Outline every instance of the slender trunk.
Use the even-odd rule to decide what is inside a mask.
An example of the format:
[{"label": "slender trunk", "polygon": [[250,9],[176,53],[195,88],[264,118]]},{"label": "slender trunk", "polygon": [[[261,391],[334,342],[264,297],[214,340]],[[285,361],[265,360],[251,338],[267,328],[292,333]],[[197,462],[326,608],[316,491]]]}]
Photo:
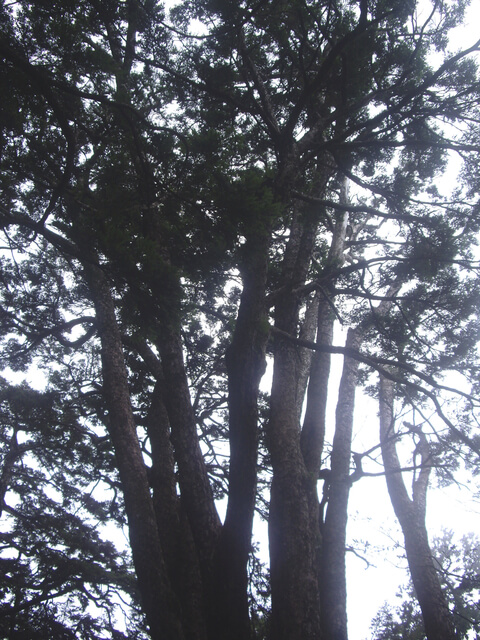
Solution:
[{"label": "slender trunk", "polygon": [[[303,411],[305,398],[311,376],[312,364],[314,357],[311,349],[301,347],[297,349],[297,361],[296,365],[297,387],[296,395],[297,399],[297,413],[299,424],[301,419]],[[319,315],[319,307],[321,294],[317,291],[313,297],[308,302],[306,307],[304,319],[300,328],[299,337],[301,340],[314,341],[317,334],[317,330]]]},{"label": "slender trunk", "polygon": [[[325,436],[326,414],[331,358],[330,354],[317,351],[313,355],[310,370],[310,377],[307,392],[307,401],[301,436],[301,444],[303,456],[308,471],[317,477],[320,468]],[[322,296],[318,306],[317,343],[328,345],[332,344],[334,319],[332,311],[326,299]]]},{"label": "slender trunk", "polygon": [[[159,419],[163,415],[164,423],[169,425],[169,438],[173,448],[173,455],[176,466],[175,480],[180,490],[178,513],[180,534],[176,537],[174,532],[176,520],[172,521],[167,536],[174,552],[178,553],[179,563],[176,570],[177,574],[171,581],[183,592],[179,597],[186,613],[185,632],[192,638],[203,637],[214,607],[209,594],[214,555],[221,527],[213,496],[207,469],[200,445],[184,359],[183,345],[179,323],[182,292],[179,275],[172,262],[169,250],[166,246],[160,214],[156,205],[152,205],[145,220],[149,236],[156,244],[156,260],[151,263],[145,275],[151,285],[151,318],[145,318],[152,324],[156,324],[156,346],[160,355],[161,365],[153,365],[155,377],[161,382],[162,398],[156,398]],[[166,454],[165,432],[153,436],[162,439],[162,443],[157,441],[159,457]],[[163,462],[166,466],[161,472],[168,475],[171,470],[171,458],[164,457]],[[171,492],[171,479],[164,477],[169,486],[162,491]],[[158,493],[158,497],[169,501],[167,494]]]},{"label": "slender trunk", "polygon": [[180,619],[179,606],[168,581],[146,469],[137,435],[131,404],[121,338],[116,318],[114,305],[109,285],[101,269],[89,263],[84,267],[95,307],[101,346],[103,388],[109,414],[109,432],[114,448],[121,480],[129,529],[130,544],[141,596],[152,638],[160,640],[166,637],[179,640],[184,638]]},{"label": "slender trunk", "polygon": [[243,288],[235,331],[226,358],[229,389],[229,434],[230,448],[229,493],[226,516],[216,553],[214,583],[216,605],[215,616],[212,626],[218,639],[243,640],[252,637],[248,603],[248,560],[251,549],[251,540],[257,480],[258,428],[258,397],[260,380],[265,370],[265,352],[268,335],[265,301],[269,233],[258,232],[247,239],[242,270]]},{"label": "slender trunk", "polygon": [[422,613],[427,640],[454,640],[456,636],[451,615],[439,582],[428,540],[428,536],[425,523],[426,495],[431,464],[429,446],[424,434],[419,432],[419,452],[421,456],[421,469],[418,477],[414,481],[412,499],[408,494],[403,479],[395,443],[395,424],[393,408],[394,398],[394,383],[381,375],[380,380],[380,435],[382,454],[386,475],[387,487],[394,510],[403,532],[406,553],[412,580]]},{"label": "slender trunk", "polygon": [[[351,358],[345,356],[336,412],[336,425],[331,458],[331,470],[329,478],[328,508],[323,528],[321,573],[322,597],[322,626],[326,640],[347,640],[346,585],[346,568],[345,563],[346,541],[346,531],[348,516],[348,503],[350,487],[350,470],[355,394],[359,362]],[[361,331],[349,328],[346,341],[346,348],[358,349],[361,341]]]},{"label": "slender trunk", "polygon": [[[325,434],[326,410],[330,372],[331,358],[330,354],[316,351],[311,358],[310,376],[307,394],[307,403],[303,425],[301,439],[302,450],[307,469],[317,475],[320,467]],[[332,300],[330,296],[334,285],[334,281],[327,283],[326,287],[317,292],[317,343],[327,345],[332,345],[335,317]],[[346,261],[344,257],[348,216],[348,212],[341,212],[337,215],[331,244],[324,272],[324,277],[331,268],[337,269]],[[345,178],[342,183],[341,196],[340,200],[342,204],[347,204],[347,182]]]}]

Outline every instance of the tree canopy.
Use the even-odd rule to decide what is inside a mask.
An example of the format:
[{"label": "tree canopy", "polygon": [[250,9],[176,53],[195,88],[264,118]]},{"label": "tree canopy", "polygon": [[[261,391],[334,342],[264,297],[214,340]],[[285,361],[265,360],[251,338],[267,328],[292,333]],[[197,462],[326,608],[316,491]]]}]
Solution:
[{"label": "tree canopy", "polygon": [[[2,550],[0,557],[7,579],[0,593],[0,627],[6,637],[203,639],[347,640],[345,552],[350,487],[366,475],[386,474],[390,494],[405,537],[406,551],[429,640],[454,639],[450,613],[433,565],[428,581],[416,582],[419,564],[431,556],[425,524],[426,493],[433,471],[442,483],[451,480],[459,466],[474,474],[478,468],[479,317],[478,68],[479,41],[454,51],[448,33],[463,22],[466,2],[195,0],[166,8],[155,0],[3,1],[0,6],[1,157],[0,162],[0,333],[3,380],[0,389]],[[379,398],[380,430],[372,419],[373,448],[352,452],[355,394],[359,388]],[[267,571],[251,538],[256,516],[268,520],[269,566]],[[344,355],[339,389],[330,384],[332,354]],[[127,531],[130,556],[110,541],[113,526]],[[34,370],[45,382],[40,390],[11,381]],[[415,446],[410,461],[402,462],[397,450],[407,438]],[[461,167],[451,189],[446,178],[453,159]],[[336,396],[336,416],[327,416],[327,399]],[[409,473],[414,478],[411,493],[402,481]]]}]

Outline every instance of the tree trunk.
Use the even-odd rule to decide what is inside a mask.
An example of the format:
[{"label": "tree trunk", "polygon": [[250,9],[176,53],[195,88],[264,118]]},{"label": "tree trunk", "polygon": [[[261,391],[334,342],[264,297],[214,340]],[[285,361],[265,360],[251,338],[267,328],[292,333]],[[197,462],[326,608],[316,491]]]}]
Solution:
[{"label": "tree trunk", "polygon": [[427,640],[454,640],[456,636],[452,618],[440,584],[429,545],[425,523],[426,503],[426,495],[431,464],[429,446],[424,434],[420,432],[418,449],[421,456],[421,468],[418,478],[414,479],[413,493],[410,499],[404,483],[395,443],[395,421],[393,409],[394,397],[394,383],[384,376],[380,376],[380,435],[382,454],[386,475],[387,487],[394,510],[403,532],[406,553],[412,580],[422,613]]},{"label": "tree trunk", "polygon": [[[347,605],[345,556],[346,550],[346,531],[348,516],[348,501],[351,484],[350,477],[351,450],[355,395],[359,362],[349,357],[345,357],[336,410],[336,425],[331,458],[331,471],[329,476],[328,503],[325,521],[322,531],[321,593],[322,603],[322,625],[326,640],[347,640]],[[346,348],[358,349],[361,341],[361,330],[349,329],[346,341]]]},{"label": "tree trunk", "polygon": [[[170,439],[170,432],[167,412],[163,400],[163,377],[160,372],[152,396],[152,400],[147,417],[147,431],[152,451],[152,464],[150,481],[153,491],[153,501],[160,538],[170,581],[180,603],[182,611],[182,621],[186,639],[191,640],[206,640],[207,636],[203,588],[198,559],[188,519],[182,509],[176,490],[174,454]],[[159,362],[157,369],[162,369]]]},{"label": "tree trunk", "polygon": [[[318,577],[317,573],[320,542],[320,535],[318,523],[318,499],[316,491],[316,475],[308,472],[304,462],[300,444],[300,429],[298,411],[297,347],[289,340],[276,334],[274,344],[275,355],[271,399],[271,411],[267,431],[267,444],[272,457],[273,477],[271,491],[269,530],[272,602],[271,627],[271,637],[277,640],[318,640],[320,636],[320,607]],[[313,218],[296,213],[285,256],[282,280],[286,285],[276,306],[275,315],[276,327],[295,336],[298,319],[298,299],[294,292],[295,287],[304,282],[310,260],[315,236],[316,224]]]},{"label": "tree trunk", "polygon": [[152,205],[149,209],[149,215],[146,221],[148,232],[156,247],[156,261],[152,262],[148,275],[151,286],[152,305],[156,312],[158,322],[156,346],[160,355],[163,378],[163,400],[170,426],[170,436],[174,449],[175,461],[178,467],[178,479],[182,507],[188,519],[198,555],[204,587],[209,583],[211,574],[213,557],[220,532],[221,525],[216,508],[204,458],[200,447],[195,415],[193,409],[188,378],[185,366],[183,345],[180,327],[182,289],[177,271],[172,264],[169,248],[165,244],[161,218],[157,205]]},{"label": "tree trunk", "polygon": [[101,346],[103,388],[109,414],[109,432],[114,448],[121,480],[129,529],[130,543],[142,602],[153,640],[162,640],[167,637],[173,640],[182,640],[184,636],[180,619],[179,604],[168,581],[146,469],[137,435],[131,404],[120,332],[117,324],[114,305],[109,285],[101,269],[89,263],[84,267],[95,307]]},{"label": "tree trunk", "polygon": [[[311,359],[310,376],[308,387],[306,408],[301,437],[302,452],[308,471],[317,475],[320,469],[325,433],[326,409],[328,394],[328,385],[330,376],[331,354],[315,351]],[[333,342],[333,336],[335,317],[331,295],[335,284],[335,278],[317,292],[317,343],[330,346]],[[348,213],[344,211],[336,214],[336,218],[333,236],[323,276],[327,274],[330,269],[337,269],[343,265],[345,261],[346,230],[348,221]],[[341,204],[347,204],[347,181],[345,177],[342,182],[341,195]]]},{"label": "tree trunk", "polygon": [[294,365],[296,358],[295,347],[284,339],[278,338],[275,345],[275,371],[272,389],[271,413],[268,437],[274,472],[271,491],[269,530],[272,601],[272,622],[271,637],[277,640],[317,640],[320,636],[320,604],[317,571],[320,546],[320,534],[318,524],[318,498],[313,489],[316,485],[316,479],[306,469],[300,447],[295,398],[295,384]]},{"label": "tree trunk", "polygon": [[216,605],[212,625],[216,639],[245,640],[252,637],[248,601],[248,577],[247,568],[250,551],[256,491],[258,442],[258,397],[260,380],[265,370],[265,349],[268,336],[265,300],[269,233],[265,229],[247,237],[242,270],[243,288],[234,334],[226,357],[229,391],[229,436],[230,448],[229,495],[225,521],[217,548],[213,581]]},{"label": "tree trunk", "polygon": [[[326,421],[326,409],[328,394],[328,385],[330,374],[331,354],[315,351],[311,360],[310,375],[307,392],[307,401],[301,436],[301,447],[306,466],[309,472],[318,476],[324,444]],[[317,339],[318,344],[331,345],[333,340],[334,315],[326,299],[323,295],[318,303]]]},{"label": "tree trunk", "polygon": [[214,554],[221,526],[214,500],[203,455],[200,448],[194,412],[192,406],[188,382],[184,364],[182,343],[179,331],[166,323],[160,333],[159,346],[164,374],[164,401],[167,411],[171,429],[171,436],[178,468],[178,478],[180,489],[182,506],[187,514],[198,554],[205,586],[209,582]]},{"label": "tree trunk", "polygon": [[[297,387],[296,395],[297,399],[297,410],[298,422],[300,423],[302,417],[306,392],[309,387],[309,381],[311,378],[312,365],[315,355],[310,348],[299,347],[297,350],[297,361],[296,365]],[[299,339],[309,341],[314,341],[318,332],[319,310],[321,295],[317,290],[313,296],[307,303],[304,318],[300,328]]]}]

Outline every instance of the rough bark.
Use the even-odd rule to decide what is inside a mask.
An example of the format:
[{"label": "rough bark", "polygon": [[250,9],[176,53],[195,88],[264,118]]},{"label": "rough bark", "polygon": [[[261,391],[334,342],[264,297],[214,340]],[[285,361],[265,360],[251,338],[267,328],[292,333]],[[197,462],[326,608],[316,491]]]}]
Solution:
[{"label": "rough bark", "polygon": [[386,473],[387,487],[394,510],[403,532],[406,553],[412,580],[422,613],[427,640],[453,640],[456,636],[451,615],[440,585],[429,544],[425,522],[426,498],[431,462],[428,443],[424,434],[419,432],[419,451],[421,458],[421,470],[414,482],[412,498],[408,493],[403,479],[395,442],[395,424],[393,408],[394,398],[394,383],[381,375],[380,380],[380,436],[383,461]]},{"label": "rough bark", "polygon": [[170,426],[167,411],[164,402],[164,377],[161,363],[145,342],[136,340],[134,345],[157,381],[152,394],[150,407],[147,415],[146,426],[152,453],[152,465],[149,478],[153,493],[153,501],[160,538],[170,581],[181,606],[183,628],[187,640],[204,640],[208,637],[205,604],[205,593],[196,549],[188,517],[182,505],[176,489],[175,461],[173,448],[170,438]]},{"label": "rough bark", "polygon": [[317,573],[320,534],[318,524],[318,497],[313,491],[316,481],[306,469],[300,447],[295,398],[294,362],[296,358],[295,350],[288,342],[278,339],[275,346],[276,358],[276,374],[273,381],[269,437],[274,473],[271,490],[269,534],[272,599],[272,638],[289,640],[300,639],[316,639],[320,637],[319,592]]},{"label": "rough bark", "polygon": [[[297,347],[276,333],[274,345],[275,356],[271,398],[271,411],[267,432],[268,446],[271,454],[273,471],[270,508],[269,532],[272,600],[272,620],[271,637],[277,640],[317,640],[320,636],[320,607],[317,571],[320,539],[318,523],[318,498],[316,492],[316,478],[305,467],[300,444],[300,429],[297,408],[297,380],[296,375]],[[304,281],[309,263],[315,235],[316,225],[312,219],[306,219],[298,214],[292,225],[290,240],[285,255],[282,282],[286,282],[286,288],[276,305],[275,316],[276,327],[292,335],[296,332],[299,302],[293,289]]]},{"label": "rough bark", "polygon": [[[346,577],[345,557],[349,491],[351,486],[350,475],[351,449],[353,426],[355,392],[357,380],[359,361],[345,356],[340,384],[336,412],[336,425],[331,458],[331,470],[329,475],[328,504],[324,525],[322,529],[321,593],[322,603],[322,624],[326,640],[347,640]],[[358,349],[361,342],[361,330],[349,329],[346,341],[347,348]]]},{"label": "rough bark", "polygon": [[249,619],[247,566],[250,551],[257,481],[258,429],[258,402],[259,384],[265,370],[265,350],[268,337],[265,298],[269,233],[260,231],[247,238],[242,271],[243,288],[234,335],[226,356],[229,396],[229,438],[230,448],[229,493],[226,517],[216,552],[214,577],[216,609],[212,626],[218,639],[244,640],[253,636]]},{"label": "rough bark", "polygon": [[84,267],[95,307],[101,346],[102,369],[104,394],[109,414],[109,432],[112,440],[121,480],[129,529],[130,544],[144,610],[153,640],[159,640],[167,637],[173,640],[182,640],[184,635],[180,621],[178,602],[169,583],[158,531],[154,507],[150,492],[146,469],[137,435],[130,397],[120,332],[116,319],[114,305],[109,285],[101,269],[89,263]]}]

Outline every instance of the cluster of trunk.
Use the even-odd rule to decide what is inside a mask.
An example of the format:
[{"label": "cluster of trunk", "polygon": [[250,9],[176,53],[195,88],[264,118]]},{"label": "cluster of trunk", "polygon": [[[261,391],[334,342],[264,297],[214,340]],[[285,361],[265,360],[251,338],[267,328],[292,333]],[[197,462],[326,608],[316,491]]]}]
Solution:
[{"label": "cluster of trunk", "polygon": [[[228,504],[223,525],[218,517],[204,459],[200,448],[184,362],[179,325],[160,316],[156,357],[145,341],[139,340],[135,347],[156,379],[148,421],[153,463],[149,477],[140,451],[130,399],[122,340],[115,314],[115,306],[105,272],[90,258],[84,269],[95,305],[102,352],[104,391],[110,414],[110,432],[122,481],[132,550],[142,600],[152,638],[249,640],[255,636],[249,618],[248,571],[257,482],[259,384],[265,369],[265,350],[269,339],[266,290],[270,231],[267,224],[247,235],[241,268],[243,287],[235,329],[226,356],[229,399],[230,466]],[[291,233],[284,256],[281,291],[274,297],[273,376],[266,440],[273,469],[269,518],[269,539],[272,607],[269,634],[277,640],[347,640],[345,549],[349,492],[353,480],[361,477],[361,468],[352,471],[351,441],[359,360],[345,355],[339,390],[330,467],[322,469],[331,345],[336,315],[329,291],[333,291],[336,275],[326,275],[327,286],[318,287],[305,307],[298,291],[307,278],[319,222],[299,207],[294,214]],[[392,424],[393,388],[390,381],[382,377],[380,410],[382,451],[392,502],[404,532],[407,554],[429,639],[453,639],[451,620],[436,577],[425,530],[425,498],[429,468],[426,438],[420,434],[422,466],[410,501],[401,482]],[[325,273],[335,274],[345,261],[347,213],[338,214]],[[346,333],[346,353],[358,353],[371,318]],[[377,318],[392,303],[384,300],[376,309]],[[389,301],[402,284],[398,281],[390,288]],[[319,478],[324,481],[322,497],[318,495]],[[166,247],[161,248],[164,261],[169,258]]]},{"label": "cluster of trunk", "polygon": [[[147,472],[136,432],[124,354],[125,341],[120,332],[111,285],[94,252],[88,252],[83,269],[96,310],[97,328],[101,340],[104,393],[109,412],[109,428],[123,487],[133,557],[142,601],[152,638],[247,639],[254,636],[249,617],[247,564],[250,552],[257,480],[259,384],[265,369],[265,351],[269,337],[267,318],[267,271],[271,232],[266,224],[247,233],[241,268],[243,287],[235,329],[225,358],[228,377],[230,453],[228,504],[224,524],[220,523],[199,442],[186,373],[179,325],[172,314],[158,317],[157,356],[144,339],[129,340],[128,347],[137,351],[156,380],[147,421],[153,467]],[[336,440],[328,480],[328,508],[321,513],[317,490],[324,441],[329,355],[305,350],[295,343],[301,301],[294,290],[306,280],[319,222],[300,209],[296,211],[285,255],[282,292],[275,301],[274,367],[270,414],[266,435],[273,468],[269,522],[272,603],[271,638],[346,638],[345,534],[350,468],[350,447],[357,362],[346,357],[340,390]],[[315,293],[304,316],[303,337],[331,344],[335,317],[327,290]],[[337,221],[329,261],[337,267],[343,260],[347,214],[342,214]],[[304,394],[308,396],[303,428],[299,428]],[[348,344],[357,347],[358,341],[355,331],[349,333]],[[158,240],[163,262],[168,260],[168,251]]]}]

